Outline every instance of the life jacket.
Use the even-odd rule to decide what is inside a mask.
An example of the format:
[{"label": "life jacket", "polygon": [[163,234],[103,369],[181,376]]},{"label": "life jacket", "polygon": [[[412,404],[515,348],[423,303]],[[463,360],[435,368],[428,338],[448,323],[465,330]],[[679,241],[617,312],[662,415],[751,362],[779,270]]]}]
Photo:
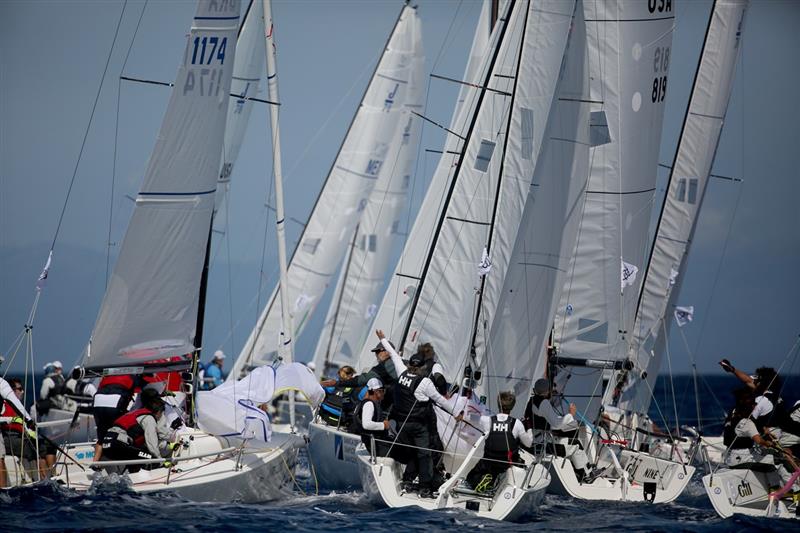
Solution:
[{"label": "life jacket", "polygon": [[782,432],[789,433],[796,436],[800,436],[800,422],[792,418],[792,415],[796,413],[800,413],[800,402],[798,402],[791,408],[787,408],[783,401],[779,401],[778,405],[775,406],[775,415],[771,422],[772,426],[780,428]]},{"label": "life jacket", "polygon": [[516,419],[508,415],[507,420],[500,421],[496,415],[491,417],[491,425],[484,444],[484,458],[492,460],[501,461],[512,463],[520,463],[519,450],[519,443],[517,439],[513,434],[513,430]]},{"label": "life jacket", "polygon": [[[542,431],[550,431],[551,428],[549,423],[546,418],[538,414],[531,408],[530,415],[532,423],[531,424],[532,429]],[[534,395],[531,399],[531,406],[535,406],[537,410],[543,401],[547,401],[547,399],[541,396]]]},{"label": "life jacket", "polygon": [[100,382],[98,388],[98,394],[120,394],[132,396],[136,386],[136,381],[133,375],[109,375],[103,377]]},{"label": "life jacket", "polygon": [[726,418],[723,430],[723,444],[729,449],[748,449],[752,447],[753,443],[752,439],[744,437],[740,437],[736,435],[735,429],[738,424],[744,417],[739,417],[734,410]]},{"label": "life jacket", "polygon": [[779,397],[777,400],[773,399],[774,395],[771,391],[766,391],[761,395],[768,400],[772,406],[772,409],[767,413],[753,419],[754,422],[759,432],[763,432],[765,427],[771,427],[773,424],[773,418],[775,418],[778,405],[781,401]]},{"label": "life jacket", "polygon": [[400,376],[394,386],[394,401],[391,418],[403,422],[426,423],[430,412],[430,401],[418,401],[414,395],[414,393],[425,376],[421,374],[415,375],[405,370]]},{"label": "life jacket", "polygon": [[3,405],[2,413],[0,413],[0,417],[10,419],[9,421],[0,423],[0,429],[5,432],[12,432],[22,434],[24,429],[23,423],[24,423],[23,419],[18,415],[9,402],[5,401]]},{"label": "life jacket", "polygon": [[114,422],[113,426],[118,427],[124,430],[130,439],[130,444],[134,447],[141,449],[145,449],[146,447],[144,431],[138,421],[138,417],[144,415],[154,416],[153,412],[146,408],[142,408],[131,411],[120,417]]},{"label": "life jacket", "polygon": [[352,394],[354,389],[351,387],[325,387],[326,395],[322,405],[322,408],[336,416],[342,416],[342,411],[349,411],[350,404],[352,403]]},{"label": "life jacket", "polygon": [[425,361],[424,370],[424,374],[430,378],[438,392],[444,396],[447,391],[448,387],[446,380],[443,375],[437,372],[435,374],[433,371],[434,366],[437,362],[433,359],[429,359]]},{"label": "life jacket", "polygon": [[383,412],[380,403],[369,399],[364,399],[355,408],[353,420],[350,427],[351,432],[364,436],[377,435],[382,435],[386,432],[383,430],[364,430],[361,418],[364,405],[369,402],[373,403],[374,412],[373,417],[373,421],[383,421]]},{"label": "life jacket", "polygon": [[56,396],[60,396],[66,393],[66,389],[65,385],[66,381],[62,374],[50,374],[49,378],[53,380],[54,386],[49,390],[48,397],[43,399],[49,399]]}]

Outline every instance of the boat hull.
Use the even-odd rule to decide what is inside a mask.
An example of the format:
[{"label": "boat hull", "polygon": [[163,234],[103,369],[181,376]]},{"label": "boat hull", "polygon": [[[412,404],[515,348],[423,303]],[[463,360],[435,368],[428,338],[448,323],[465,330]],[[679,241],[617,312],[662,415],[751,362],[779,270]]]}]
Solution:
[{"label": "boat hull", "polygon": [[705,475],[702,479],[705,490],[716,512],[723,518],[727,518],[737,514],[742,514],[757,517],[772,517],[800,519],[797,513],[797,508],[790,509],[785,501],[776,501],[770,506],[769,495],[772,490],[780,487],[781,483],[780,477],[775,471],[767,472],[757,472],[745,469],[731,469],[723,468],[712,474]]},{"label": "boat hull", "polygon": [[313,422],[308,426],[309,442],[308,451],[310,464],[313,468],[320,487],[330,490],[358,490],[362,488],[356,449],[361,442],[360,436],[345,432],[318,422]]},{"label": "boat hull", "polygon": [[[271,442],[265,445],[248,442],[244,453],[232,452],[179,462],[171,468],[158,468],[151,470],[142,470],[125,476],[131,490],[143,494],[162,492],[174,493],[189,500],[201,502],[232,502],[253,503],[277,499],[290,494],[299,449],[304,443],[304,439],[296,434],[274,433]],[[66,471],[60,472],[56,479],[68,488],[81,492],[87,491],[97,484],[116,479],[103,471],[83,470],[77,465],[65,463]],[[198,431],[192,431],[188,447],[180,451],[184,456],[208,454],[237,444],[237,442],[212,436]],[[71,447],[71,453],[86,466],[90,465],[93,452],[89,450],[90,443]]]},{"label": "boat hull", "polygon": [[553,480],[549,490],[553,493],[571,496],[578,499],[660,503],[672,502],[683,492],[695,471],[694,467],[650,456],[641,452],[623,450],[620,462],[631,481],[621,478],[599,477],[590,484],[579,483],[571,462],[567,459],[547,455],[542,461],[550,470]]}]

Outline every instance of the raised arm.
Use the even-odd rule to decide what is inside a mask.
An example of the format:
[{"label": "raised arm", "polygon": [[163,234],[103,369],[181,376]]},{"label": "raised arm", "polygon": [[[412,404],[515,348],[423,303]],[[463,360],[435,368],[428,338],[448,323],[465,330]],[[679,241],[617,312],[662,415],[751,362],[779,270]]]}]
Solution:
[{"label": "raised arm", "polygon": [[398,376],[408,369],[400,356],[385,337],[383,330],[376,330],[376,334],[380,340],[383,347],[390,355],[395,370]]}]

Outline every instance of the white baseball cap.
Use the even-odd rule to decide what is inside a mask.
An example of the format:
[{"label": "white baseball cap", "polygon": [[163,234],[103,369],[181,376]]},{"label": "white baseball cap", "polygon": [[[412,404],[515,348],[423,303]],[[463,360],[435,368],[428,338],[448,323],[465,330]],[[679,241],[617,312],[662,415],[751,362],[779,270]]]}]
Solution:
[{"label": "white baseball cap", "polygon": [[222,350],[216,350],[214,353],[214,358],[216,359],[223,360],[227,357],[226,356]]},{"label": "white baseball cap", "polygon": [[374,390],[383,389],[384,387],[380,379],[376,378],[372,378],[367,382],[367,386],[368,390],[372,391]]},{"label": "white baseball cap", "polygon": [[62,363],[60,361],[56,360],[51,363],[50,364],[56,368],[63,369]]},{"label": "white baseball cap", "polygon": [[314,362],[312,361],[306,363],[306,367],[313,371],[316,370],[316,366]]}]

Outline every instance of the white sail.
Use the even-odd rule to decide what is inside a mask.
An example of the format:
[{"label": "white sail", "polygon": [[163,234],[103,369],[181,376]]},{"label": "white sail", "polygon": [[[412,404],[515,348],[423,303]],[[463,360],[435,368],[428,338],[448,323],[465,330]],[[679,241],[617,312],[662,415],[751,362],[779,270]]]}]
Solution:
[{"label": "white sail", "polygon": [[421,46],[414,60],[403,126],[395,132],[385,163],[388,171],[381,173],[362,215],[345,259],[315,352],[313,360],[321,372],[327,364],[332,366],[354,365],[357,352],[369,334],[385,281],[393,249],[402,229],[402,214],[408,202],[408,194],[419,142],[421,122],[411,111],[421,112],[423,107],[424,61]]},{"label": "white sail", "polygon": [[[574,3],[554,1],[535,5],[527,2],[518,2],[498,25],[492,49],[480,85],[486,88],[479,91],[477,106],[465,132],[466,144],[462,160],[456,168],[444,198],[444,208],[438,218],[431,249],[427,251],[418,286],[414,286],[411,315],[402,335],[394,337],[408,350],[419,342],[433,342],[440,360],[451,375],[464,365],[471,341],[475,315],[476,288],[480,285],[478,267],[484,247],[491,252],[491,277],[499,282],[503,279],[519,224],[552,102],[569,31]],[[486,308],[491,310],[491,302],[487,299]]]},{"label": "white sail", "polygon": [[[652,3],[620,0],[584,2],[590,76],[591,122],[591,144],[589,181],[583,202],[578,207],[582,215],[575,249],[565,278],[552,333],[560,357],[582,360],[618,360],[625,359],[642,276],[629,276],[623,284],[620,270],[625,262],[629,273],[643,268],[648,244],[648,233],[654,195],[674,20],[671,3],[660,9]],[[590,405],[590,396],[601,397],[604,390],[603,371],[582,371],[573,372],[565,391],[581,410],[593,417],[600,403]]]},{"label": "white sail", "polygon": [[[446,136],[442,156],[431,180],[407,239],[406,244],[387,287],[374,319],[374,324],[393,332],[393,339],[402,333],[398,331],[405,323],[413,296],[435,228],[436,222],[443,207],[442,199],[447,185],[452,177],[464,141],[458,135],[464,135],[477,100],[478,90],[471,84],[476,84],[483,78],[487,63],[485,55],[493,48],[489,45],[490,21],[490,1],[484,1],[464,77],[465,81],[469,83],[461,86],[456,106],[448,128],[449,132]],[[356,347],[359,367],[371,367],[374,363],[374,355],[369,351],[374,345],[367,340],[361,345]]]},{"label": "white sail", "polygon": [[239,16],[239,1],[220,2],[201,0],[187,40],[187,44],[163,122],[145,174],[144,181],[94,328],[88,356],[85,360],[86,367],[107,367],[135,365],[169,355],[181,355],[193,352],[198,314],[201,277],[209,235],[217,179],[219,173],[225,122],[228,108]]},{"label": "white sail", "polygon": [[[578,1],[556,96],[545,133],[541,154],[537,162],[516,242],[490,331],[490,344],[481,368],[484,376],[481,392],[492,399],[502,390],[514,390],[518,397],[525,398],[530,390],[530,379],[542,371],[543,353],[576,239],[582,201],[587,186],[590,143],[589,81],[586,48],[586,33],[581,3]],[[525,406],[520,402],[518,410]]]},{"label": "white sail", "polygon": [[254,102],[250,99],[258,94],[265,67],[264,19],[262,2],[258,0],[251,0],[243,16],[238,36],[230,93],[237,96],[230,98],[223,145],[223,153],[215,200],[215,212],[219,212],[223,205],[230,186],[231,175],[243,141]]},{"label": "white sail", "polygon": [[630,382],[623,391],[618,406],[630,411],[646,413],[652,397],[652,388],[659,373],[675,306],[675,299],[679,293],[687,256],[692,241],[724,121],[732,88],[744,20],[748,2],[744,0],[717,0],[714,5],[696,75],[655,237],[637,314],[630,355],[636,365],[629,375]]},{"label": "white sail", "polygon": [[[362,212],[381,173],[390,171],[390,166],[385,164],[389,145],[404,116],[403,104],[408,96],[408,88],[415,55],[420,43],[421,30],[418,16],[414,8],[406,6],[402,12],[365,94],[302,235],[289,267],[289,290],[288,299],[293,320],[292,338],[298,337],[327,287],[346,250]],[[281,315],[280,299],[276,287],[235,363],[230,375],[235,379],[243,370],[269,362],[275,358],[279,342]]]}]

